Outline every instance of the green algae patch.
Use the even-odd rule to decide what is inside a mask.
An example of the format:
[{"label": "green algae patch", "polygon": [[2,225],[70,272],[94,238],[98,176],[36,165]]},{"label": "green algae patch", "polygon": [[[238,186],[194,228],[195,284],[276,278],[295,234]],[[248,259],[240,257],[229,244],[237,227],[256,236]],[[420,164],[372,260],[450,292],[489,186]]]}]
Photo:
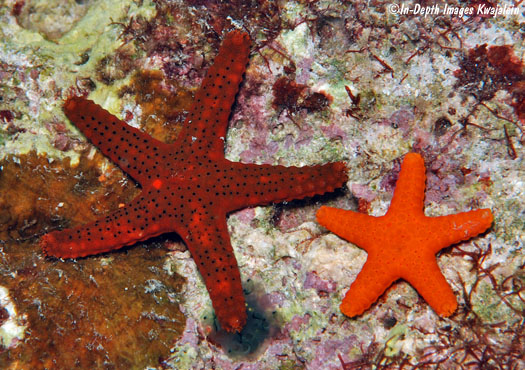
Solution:
[{"label": "green algae patch", "polygon": [[97,55],[102,56],[108,52],[117,48],[122,42],[118,39],[119,27],[113,22],[132,14],[152,17],[154,13],[154,9],[149,2],[138,9],[135,1],[105,0],[100,0],[93,3],[82,16],[71,15],[74,19],[74,23],[69,31],[53,42],[48,40],[38,32],[28,28],[14,26],[2,28],[8,43],[7,47],[20,48],[27,52],[34,50],[29,55],[43,58],[53,63],[54,67],[72,67],[72,65],[80,65],[86,68],[97,62],[98,58],[91,58],[80,64],[83,59],[79,58],[83,52],[89,51],[90,55]]},{"label": "green algae patch", "polygon": [[[45,127],[50,121],[65,120],[61,111],[63,97],[85,93],[95,89],[93,96],[100,104],[117,100],[117,92],[120,86],[126,82],[125,78],[132,69],[132,61],[137,57],[131,48],[120,48],[123,42],[119,38],[123,26],[115,22],[125,21],[134,15],[149,18],[155,15],[155,8],[151,2],[147,1],[139,3],[129,0],[99,0],[80,5],[67,2],[62,3],[63,12],[55,14],[52,21],[41,15],[47,11],[45,2],[35,0],[26,4],[20,2],[22,7],[17,18],[11,18],[6,14],[7,8],[0,9],[0,16],[13,21],[0,23],[0,61],[7,72],[2,77],[4,85],[9,94],[2,94],[3,99],[0,103],[0,109],[9,109],[18,113],[12,124],[21,130],[14,140],[8,137],[10,144],[2,148],[0,155],[26,153],[31,150],[56,158],[71,157],[74,161],[78,161],[78,154],[72,150],[59,150],[51,143],[54,139]],[[114,83],[110,86],[104,85],[104,100],[98,99],[96,86],[105,80],[95,83],[92,78],[98,77],[109,61],[113,61],[116,52],[118,62],[124,53],[128,57],[124,62],[115,66],[116,71],[111,77]],[[49,22],[55,25],[62,24],[69,26],[56,34],[51,35],[53,27]],[[31,19],[36,17],[42,21],[40,25],[29,24]],[[120,110],[120,105],[108,107],[114,112]],[[67,123],[69,131],[75,131],[74,126]],[[16,19],[25,16],[24,21]],[[24,95],[23,91],[31,92]]]},{"label": "green algae patch", "polygon": [[[72,72],[73,67],[79,70],[92,70],[94,65],[105,55],[120,46],[121,42],[118,37],[120,31],[118,25],[114,24],[114,20],[122,19],[130,13],[148,14],[153,15],[154,10],[145,6],[139,9],[134,1],[106,0],[101,0],[92,4],[84,15],[78,19],[67,33],[54,42],[46,40],[39,32],[14,25],[2,28],[5,44],[3,48],[10,50],[24,51],[34,63],[49,64],[53,69],[48,72],[53,75],[55,71]],[[82,55],[87,52],[87,56]]]},{"label": "green algae patch", "polygon": [[18,8],[13,11],[19,25],[26,29],[38,32],[44,37],[49,40],[56,40],[73,27],[76,22],[84,16],[88,9],[91,1],[85,1],[63,0],[59,1],[39,0],[29,0],[24,2],[19,2]]},{"label": "green algae patch", "polygon": [[408,334],[409,331],[407,326],[403,325],[398,325],[391,329],[391,330],[385,344],[385,356],[392,357],[398,355],[402,350],[402,343],[405,338]]}]

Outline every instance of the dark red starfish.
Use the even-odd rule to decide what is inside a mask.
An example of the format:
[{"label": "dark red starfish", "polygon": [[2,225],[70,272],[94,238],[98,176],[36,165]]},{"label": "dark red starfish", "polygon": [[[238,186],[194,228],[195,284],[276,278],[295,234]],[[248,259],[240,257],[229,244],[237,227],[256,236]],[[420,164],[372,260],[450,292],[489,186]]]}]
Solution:
[{"label": "dark red starfish", "polygon": [[102,219],[79,227],[49,233],[42,238],[41,245],[47,255],[65,258],[75,258],[114,250],[174,230],[183,238],[195,261],[208,289],[218,321],[226,331],[240,331],[245,324],[246,312],[239,271],[227,230],[226,215],[230,212],[246,207],[306,197],[330,191],[343,185],[347,179],[344,163],[340,162],[301,168],[237,163],[224,159],[224,142],[230,111],[248,60],[250,41],[246,33],[234,31],[226,35],[215,61],[196,96],[182,132],[175,143],[169,144],[158,141],[120,120],[91,101],[81,98],[69,98],[63,106],[66,114],[92,143],[140,184],[143,192],[133,202]]}]

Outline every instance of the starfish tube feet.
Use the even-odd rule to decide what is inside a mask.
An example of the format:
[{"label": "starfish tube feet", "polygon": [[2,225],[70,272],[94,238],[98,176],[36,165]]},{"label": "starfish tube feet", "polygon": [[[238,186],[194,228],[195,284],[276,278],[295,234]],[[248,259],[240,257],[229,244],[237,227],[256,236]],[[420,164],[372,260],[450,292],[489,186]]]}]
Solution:
[{"label": "starfish tube feet", "polygon": [[366,263],[352,284],[341,305],[341,312],[350,317],[360,315],[376,301],[395,280],[403,279],[410,283],[437,313],[442,316],[449,316],[457,309],[457,303],[454,293],[439,269],[435,255],[438,251],[449,246],[471,238],[487,230],[493,222],[492,212],[488,209],[475,210],[446,216],[434,217],[425,217],[423,209],[425,182],[425,169],[423,159],[418,153],[408,153],[403,161],[391,204],[385,216],[375,217],[351,211],[321,206],[317,213],[317,219],[320,224],[346,240],[355,244],[365,250],[368,254]]}]

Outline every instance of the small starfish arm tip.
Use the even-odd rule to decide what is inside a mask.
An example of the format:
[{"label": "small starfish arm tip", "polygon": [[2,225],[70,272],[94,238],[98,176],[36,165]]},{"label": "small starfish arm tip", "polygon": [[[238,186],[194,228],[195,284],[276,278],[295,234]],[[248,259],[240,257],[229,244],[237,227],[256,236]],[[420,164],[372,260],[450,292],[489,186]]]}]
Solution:
[{"label": "small starfish arm tip", "polygon": [[372,305],[386,290],[390,285],[400,277],[395,272],[379,268],[377,263],[371,259],[367,259],[360,272],[355,279],[346,293],[340,306],[342,313],[349,317],[354,317],[360,315]]},{"label": "small starfish arm tip", "polygon": [[474,230],[475,234],[473,236],[484,232],[491,227],[491,226],[493,222],[494,218],[492,211],[489,209],[479,209],[471,212],[477,216],[476,218],[479,226]]},{"label": "small starfish arm tip", "polygon": [[470,239],[484,232],[491,227],[494,219],[490,209],[478,209],[470,211],[446,216],[426,218],[431,222],[432,230],[436,231],[435,236],[435,247],[431,248],[436,252],[451,245]]},{"label": "small starfish arm tip", "polygon": [[316,213],[316,218],[319,224],[328,229],[330,229],[330,227],[335,219],[345,213],[346,213],[345,210],[327,206],[321,206]]},{"label": "small starfish arm tip", "polygon": [[316,213],[316,216],[318,220],[321,219],[319,218],[324,219],[328,210],[330,207],[325,206],[321,206]]},{"label": "small starfish arm tip", "polygon": [[453,304],[451,303],[441,305],[440,309],[438,310],[434,308],[435,312],[441,316],[444,317],[448,317],[452,315],[457,309],[458,305],[456,301]]},{"label": "small starfish arm tip", "polygon": [[343,299],[343,300],[339,307],[342,313],[346,316],[352,318],[361,315],[365,310],[369,308],[369,306],[366,307],[361,305],[362,306],[357,306],[345,299]]},{"label": "small starfish arm tip", "polygon": [[[456,310],[458,306],[457,300],[448,283],[445,283],[448,290],[447,294],[440,295],[435,292],[434,293],[437,297],[437,299],[432,299],[428,296],[423,298],[429,305],[435,313],[442,317],[448,317],[452,315]],[[420,295],[422,294],[418,291]]]},{"label": "small starfish arm tip", "polygon": [[410,152],[405,155],[404,160],[405,161],[410,165],[414,165],[415,164],[419,166],[422,165],[424,165],[424,161],[422,156],[418,153],[414,152]]},{"label": "small starfish arm tip", "polygon": [[480,215],[480,217],[484,222],[487,225],[486,228],[490,227],[493,222],[493,218],[494,219],[492,211],[489,209],[479,209]]},{"label": "small starfish arm tip", "polygon": [[390,284],[385,284],[384,286],[368,288],[363,292],[354,282],[348,290],[339,307],[342,313],[346,316],[352,318],[362,314],[373,305],[384,292]]},{"label": "small starfish arm tip", "polygon": [[323,206],[316,212],[316,218],[319,224],[345,240],[357,245],[366,251],[370,251],[370,234],[374,235],[376,231],[375,225],[378,218],[354,211]]},{"label": "small starfish arm tip", "polygon": [[463,225],[460,225],[460,229],[465,229],[465,236],[463,240],[469,239],[484,232],[491,227],[494,219],[491,209],[479,209],[465,213],[469,216],[470,220],[466,221]]},{"label": "small starfish arm tip", "polygon": [[423,296],[423,298],[429,305],[435,313],[442,317],[448,317],[452,315],[457,309],[458,305],[456,297],[450,286],[443,277],[444,282],[445,286],[446,292],[438,291],[437,290],[431,293],[435,296],[435,298],[431,297],[427,294],[423,295],[417,288],[418,293]]}]

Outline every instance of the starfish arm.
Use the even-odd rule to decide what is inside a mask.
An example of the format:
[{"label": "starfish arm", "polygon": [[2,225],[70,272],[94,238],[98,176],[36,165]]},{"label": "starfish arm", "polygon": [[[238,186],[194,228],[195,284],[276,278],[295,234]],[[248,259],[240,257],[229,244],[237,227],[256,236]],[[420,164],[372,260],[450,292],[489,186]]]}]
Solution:
[{"label": "starfish arm", "polygon": [[233,193],[228,208],[229,212],[240,208],[305,198],[332,191],[344,185],[347,180],[346,168],[344,162],[335,162],[322,165],[295,167],[231,163],[233,170],[239,173],[241,181],[230,186]]},{"label": "starfish arm", "polygon": [[420,154],[414,153],[408,153],[404,157],[392,200],[389,208],[387,214],[391,213],[398,214],[404,213],[417,214],[423,214],[426,175],[424,161]]},{"label": "starfish arm", "polygon": [[176,231],[171,224],[170,214],[163,218],[163,210],[152,193],[145,197],[139,196],[131,203],[102,219],[80,226],[60,231],[54,231],[43,236],[41,240],[41,246],[46,255],[62,258],[75,258],[107,252],[171,231]]},{"label": "starfish arm", "polygon": [[491,225],[493,221],[493,216],[490,209],[479,209],[475,210],[451,215],[435,217],[427,217],[426,220],[429,238],[431,242],[432,250],[435,253],[444,248],[462,241],[467,240],[487,230]]},{"label": "starfish arm", "polygon": [[250,40],[247,33],[239,31],[233,31],[226,35],[220,47],[216,57],[195,97],[194,101],[179,138],[178,143],[191,143],[182,149],[189,153],[197,152],[199,156],[207,156],[219,158],[224,156],[224,143],[230,112],[247,64],[250,50]]},{"label": "starfish arm", "polygon": [[425,301],[432,307],[435,312],[441,316],[446,317],[450,316],[457,308],[457,301],[453,291],[440,270],[436,261],[435,259],[426,261],[418,260],[417,265],[413,268],[406,269],[402,277],[413,286]]},{"label": "starfish arm", "polygon": [[[155,159],[161,156],[163,151],[168,152],[169,146],[151,137],[145,133],[130,126],[105,110],[97,104],[89,100],[78,97],[68,98],[64,105],[65,114],[86,137],[106,156],[137,181],[142,184],[151,176],[150,170],[160,163]],[[141,165],[133,165],[137,162]]]},{"label": "starfish arm", "polygon": [[373,235],[377,236],[381,235],[381,229],[379,223],[381,218],[367,215],[353,211],[324,206],[322,206],[317,212],[316,216],[318,223],[342,238],[358,246],[368,252],[378,249],[374,242]]},{"label": "starfish arm", "polygon": [[191,222],[186,232],[181,234],[203,278],[211,299],[218,320],[222,328],[229,332],[240,331],[246,322],[246,310],[239,269],[232,248],[226,222],[226,217],[223,212],[218,211],[206,216],[195,212],[191,218]]},{"label": "starfish arm", "polygon": [[355,280],[351,285],[340,306],[341,311],[347,316],[353,317],[361,314],[372,305],[399,276],[384,268],[383,264],[379,264],[369,257],[362,268]]}]

